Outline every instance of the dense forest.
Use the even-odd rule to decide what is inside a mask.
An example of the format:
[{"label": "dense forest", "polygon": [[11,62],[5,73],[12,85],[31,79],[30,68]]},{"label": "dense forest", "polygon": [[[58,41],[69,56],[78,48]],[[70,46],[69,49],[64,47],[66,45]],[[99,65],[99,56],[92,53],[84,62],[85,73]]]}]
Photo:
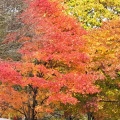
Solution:
[{"label": "dense forest", "polygon": [[0,117],[9,118],[16,120],[92,120],[120,120],[120,50],[120,0],[44,0],[0,0]]}]

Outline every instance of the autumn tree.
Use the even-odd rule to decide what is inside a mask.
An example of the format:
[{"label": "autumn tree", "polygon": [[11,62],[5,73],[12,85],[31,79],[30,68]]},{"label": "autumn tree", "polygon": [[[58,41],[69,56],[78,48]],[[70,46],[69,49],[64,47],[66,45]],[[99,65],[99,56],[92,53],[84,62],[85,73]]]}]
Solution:
[{"label": "autumn tree", "polygon": [[98,101],[99,106],[99,110],[96,113],[97,120],[99,119],[108,120],[106,119],[112,120],[120,118],[119,114],[120,110],[119,108],[120,102],[119,103],[120,93],[120,85],[119,87],[120,79],[119,73],[120,69],[119,57],[120,55],[119,48],[120,42],[119,44],[120,32],[120,20],[111,20],[113,21],[105,22],[101,28],[92,30],[89,33],[85,38],[88,40],[88,45],[89,53],[91,60],[89,61],[91,61],[88,67],[92,74],[94,74],[100,77],[98,77],[99,81],[97,81],[97,84],[100,86],[101,90],[101,91],[97,96],[99,99],[99,103]]},{"label": "autumn tree", "polygon": [[[87,29],[94,28],[87,37],[88,43],[88,51],[90,55],[91,60],[91,64],[89,64],[89,67],[92,74],[96,74],[96,76],[99,76],[98,79],[103,80],[96,83],[101,87],[101,91],[99,95],[95,96],[101,99],[98,103],[99,105],[99,111],[98,113],[97,111],[95,116],[97,120],[100,119],[113,119],[111,120],[120,118],[119,113],[119,94],[120,96],[119,89],[119,10],[120,12],[119,6],[120,1],[106,0],[98,0],[100,1],[94,0],[88,0],[90,1],[85,0],[79,1],[81,0],[66,0],[64,3],[68,6],[68,10],[67,13],[74,16],[80,21],[82,22],[83,27]],[[113,18],[113,21],[109,21],[112,20]],[[99,29],[97,28],[102,27]]]},{"label": "autumn tree", "polygon": [[[0,66],[0,76],[1,84],[6,87],[1,92],[1,99],[0,103],[7,105],[7,107],[20,113],[24,115],[27,120],[34,120],[36,116],[42,115],[40,113],[50,112],[52,108],[56,109],[55,105],[60,103],[67,104],[75,104],[79,102],[75,96],[75,94],[82,94],[80,95],[93,94],[99,92],[98,88],[94,84],[96,80],[94,76],[86,72],[86,66],[89,61],[89,59],[86,53],[85,41],[82,37],[86,32],[81,27],[77,21],[72,18],[64,13],[63,10],[64,8],[58,3],[60,2],[45,0],[36,0],[32,1],[27,1],[28,6],[26,10],[21,15],[22,22],[26,25],[20,32],[11,34],[10,38],[6,39],[5,43],[12,41],[16,41],[21,43],[21,47],[18,52],[23,56],[19,62],[9,61],[1,61]],[[17,33],[17,38],[13,40],[13,36],[15,38]],[[21,31],[25,34],[20,35]],[[16,105],[16,100],[19,101]]]}]

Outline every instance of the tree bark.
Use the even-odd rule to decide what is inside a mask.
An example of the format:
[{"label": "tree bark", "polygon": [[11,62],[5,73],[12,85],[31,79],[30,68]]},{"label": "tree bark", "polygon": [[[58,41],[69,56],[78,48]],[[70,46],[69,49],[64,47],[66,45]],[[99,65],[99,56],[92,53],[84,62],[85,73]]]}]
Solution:
[{"label": "tree bark", "polygon": [[26,115],[25,118],[26,116],[25,120],[35,120],[36,112],[35,113],[35,108],[37,104],[37,100],[36,99],[38,91],[38,90],[37,86],[36,88],[33,88],[30,84],[27,89],[27,90],[29,94],[28,98],[27,109]]},{"label": "tree bark", "polygon": [[91,112],[89,112],[87,113],[88,119],[88,120],[92,120],[91,117]]},{"label": "tree bark", "polygon": [[37,102],[36,104],[37,100],[36,102],[37,93],[37,91],[38,93],[37,88],[33,88],[33,100],[32,107],[31,116],[31,120],[35,120],[35,115],[36,117],[35,113],[36,115],[35,111],[35,109]]}]

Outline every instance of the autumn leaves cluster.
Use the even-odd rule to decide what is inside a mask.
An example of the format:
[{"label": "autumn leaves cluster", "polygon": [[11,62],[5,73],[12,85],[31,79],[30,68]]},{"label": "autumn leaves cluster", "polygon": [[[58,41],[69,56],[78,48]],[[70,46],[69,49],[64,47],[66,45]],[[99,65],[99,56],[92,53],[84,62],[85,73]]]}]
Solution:
[{"label": "autumn leaves cluster", "polygon": [[[45,0],[34,0],[32,1],[26,1],[27,7],[24,12],[20,15],[21,21],[24,25],[18,31],[9,34],[4,42],[5,45],[9,42],[17,42],[21,44],[18,51],[21,55],[21,59],[18,61],[14,61],[10,59],[4,60],[0,60],[0,78],[1,82],[0,89],[1,89],[0,96],[1,114],[5,116],[9,113],[13,116],[17,115],[20,116],[25,116],[27,120],[33,120],[37,117],[38,118],[43,118],[47,115],[51,113],[54,117],[55,111],[59,111],[61,115],[60,119],[66,118],[73,117],[80,119],[81,115],[92,114],[97,120],[101,119],[106,120],[106,118],[112,118],[111,113],[116,115],[117,118],[119,118],[119,97],[120,95],[119,90],[120,84],[119,71],[120,67],[119,62],[120,52],[119,54],[120,36],[120,20],[116,16],[116,20],[108,21],[104,22],[102,26],[98,28],[102,23],[91,25],[94,23],[87,23],[91,21],[87,21],[85,28],[96,27],[95,29],[87,30],[83,28],[75,17],[68,15],[68,13],[78,16],[75,12],[79,9],[73,10],[67,10],[64,6],[73,4],[71,8],[74,7],[75,2],[80,3],[73,0],[68,2],[63,1]],[[106,16],[99,16],[99,23],[103,18],[100,17],[106,17]],[[96,8],[90,13],[93,14],[97,8]],[[106,109],[108,105],[112,109]],[[81,22],[86,18],[82,17]],[[106,5],[104,1],[102,2]]]}]

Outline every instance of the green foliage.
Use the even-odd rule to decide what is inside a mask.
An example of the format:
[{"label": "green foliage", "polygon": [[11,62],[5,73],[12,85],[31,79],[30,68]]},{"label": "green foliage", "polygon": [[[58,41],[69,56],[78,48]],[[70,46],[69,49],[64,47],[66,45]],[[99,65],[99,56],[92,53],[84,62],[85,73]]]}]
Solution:
[{"label": "green foliage", "polygon": [[82,26],[87,29],[96,27],[100,27],[102,25],[102,21],[114,19],[117,19],[118,15],[119,17],[120,11],[120,0],[65,0],[65,4],[68,6],[67,13],[74,16],[78,19],[78,21],[82,22]]}]

